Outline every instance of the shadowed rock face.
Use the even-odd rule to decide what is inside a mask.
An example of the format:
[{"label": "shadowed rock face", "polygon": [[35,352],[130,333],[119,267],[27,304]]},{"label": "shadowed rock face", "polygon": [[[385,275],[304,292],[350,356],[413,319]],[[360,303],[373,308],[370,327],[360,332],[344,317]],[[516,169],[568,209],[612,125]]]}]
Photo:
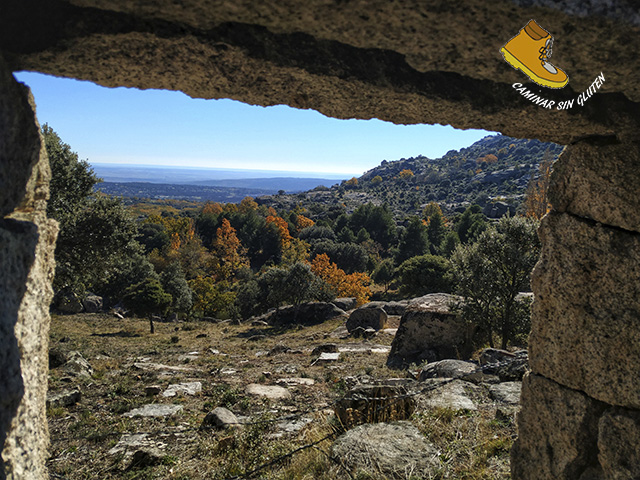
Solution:
[{"label": "shadowed rock face", "polygon": [[[46,344],[56,226],[43,216],[49,173],[28,92],[11,78],[10,72],[23,69],[93,81],[101,85],[179,90],[198,98],[230,98],[253,104],[311,108],[336,118],[378,118],[398,123],[436,123],[498,131],[516,137],[536,138],[568,145],[556,167],[550,193],[554,210],[542,227],[543,253],[534,277],[535,301],[530,356],[533,374],[525,379],[518,440],[512,457],[513,479],[606,478],[638,477],[637,471],[626,471],[625,459],[635,459],[640,391],[633,360],[638,354],[640,235],[638,188],[640,129],[639,34],[640,17],[635,0],[589,1],[567,0],[436,1],[340,0],[182,0],[22,0],[3,5],[0,21],[0,103],[0,271],[13,274],[0,276],[0,438],[1,447],[0,478],[45,478],[46,430],[44,407],[46,388]],[[569,85],[557,91],[536,86],[502,60],[499,49],[532,18],[555,37],[552,62],[569,74]],[[511,86],[516,83],[557,104],[587,91],[600,73],[606,78],[600,89],[581,106],[562,111],[535,106]]]},{"label": "shadowed rock face", "polygon": [[[618,19],[575,15],[568,1],[561,10],[520,7],[509,1],[487,2],[479,0],[454,3],[447,0],[431,2],[293,1],[167,1],[27,0],[8,7],[0,20],[0,45],[12,67],[90,80],[103,85],[180,90],[195,98],[231,98],[258,105],[288,104],[298,108],[312,108],[330,116],[341,118],[378,118],[398,123],[441,123],[463,128],[482,128],[520,137],[538,138],[565,144],[580,136],[613,133],[619,136],[636,136],[633,118],[637,118],[640,95],[635,52],[640,51],[640,41],[630,2],[617,2],[611,12],[618,12]],[[536,87],[504,61],[498,50],[533,17],[555,37],[553,62],[569,73],[570,85],[558,91]],[[587,89],[601,71],[607,79],[597,95],[589,99],[585,106],[562,112],[533,106],[510,86],[517,81],[555,101],[574,98]],[[590,11],[582,5],[581,14]]]}]

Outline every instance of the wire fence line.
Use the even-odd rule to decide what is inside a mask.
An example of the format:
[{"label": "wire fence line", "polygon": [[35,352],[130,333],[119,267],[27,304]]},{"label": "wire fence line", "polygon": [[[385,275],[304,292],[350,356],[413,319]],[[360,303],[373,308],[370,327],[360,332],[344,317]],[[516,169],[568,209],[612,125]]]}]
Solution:
[{"label": "wire fence line", "polygon": [[[389,408],[405,399],[430,393],[458,380],[464,380],[469,377],[491,370],[498,370],[523,360],[523,357],[515,357],[501,362],[489,363],[472,370],[450,378],[444,378],[440,382],[413,389],[406,393],[396,395],[380,397],[371,397],[360,394],[353,397],[344,396],[327,405],[280,417],[247,422],[229,422],[225,425],[236,426],[245,426],[266,425],[300,420],[306,416],[324,411],[330,408],[335,409],[340,402],[351,401],[371,403],[378,402],[383,402],[369,414],[373,417],[379,412]],[[332,432],[317,440],[299,447],[255,468],[240,475],[225,478],[224,480],[238,480],[249,479],[261,471],[286,460],[301,452],[316,447],[320,444],[336,436],[341,430],[336,428]],[[116,436],[131,435],[169,435],[177,433],[210,431],[220,429],[215,426],[202,425],[198,427],[184,428],[177,430],[171,430],[143,432],[137,431],[133,433],[121,432],[112,432],[84,437],[80,436],[74,437],[58,437],[57,441],[84,440],[97,440]],[[353,477],[340,461],[321,450],[330,459],[346,471],[351,478]],[[54,473],[50,473],[50,478],[56,478],[62,480],[68,480],[68,478]],[[366,384],[374,387],[393,386],[383,382],[378,384]],[[418,387],[421,381],[415,381]]]}]

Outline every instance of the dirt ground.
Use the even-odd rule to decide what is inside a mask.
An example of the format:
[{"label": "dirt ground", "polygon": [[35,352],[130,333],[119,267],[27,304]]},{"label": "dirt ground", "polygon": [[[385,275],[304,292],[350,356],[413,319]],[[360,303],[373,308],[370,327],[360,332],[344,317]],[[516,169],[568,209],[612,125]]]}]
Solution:
[{"label": "dirt ground", "polygon": [[[391,370],[384,366],[399,318],[391,317],[387,328],[370,340],[345,338],[344,317],[313,326],[278,329],[265,325],[195,322],[155,323],[155,333],[151,334],[148,319],[119,319],[107,314],[80,314],[52,317],[51,332],[51,355],[62,363],[70,352],[77,351],[89,362],[92,372],[71,372],[66,364],[51,369],[49,379],[50,396],[78,388],[82,396],[76,404],[51,404],[47,410],[51,440],[49,467],[51,478],[70,479],[206,479],[249,478],[295,479],[380,478],[375,472],[347,472],[330,453],[331,442],[342,432],[332,407],[353,385],[412,375],[411,371]],[[512,416],[497,418],[497,405],[483,400],[476,412],[443,408],[418,409],[410,420],[439,451],[440,468],[428,474],[433,479],[509,479],[508,455],[515,432]],[[218,406],[230,409],[243,425],[227,429],[201,428],[205,416]],[[128,412],[148,404],[182,407],[171,415],[158,417],[126,416]],[[245,392],[248,384],[285,387],[288,392],[287,398],[271,399]],[[340,353],[338,360],[315,361],[319,355],[313,348],[333,343]],[[201,390],[166,396],[169,385],[201,383]],[[280,456],[327,437],[326,441],[279,460]],[[254,469],[276,462],[252,474]]]}]

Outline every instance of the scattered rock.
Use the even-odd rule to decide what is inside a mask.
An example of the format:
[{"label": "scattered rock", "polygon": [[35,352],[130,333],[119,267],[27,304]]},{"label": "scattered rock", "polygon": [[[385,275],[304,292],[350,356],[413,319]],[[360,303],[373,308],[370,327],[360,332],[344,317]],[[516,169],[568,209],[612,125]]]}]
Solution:
[{"label": "scattered rock", "polygon": [[93,374],[93,370],[89,363],[79,352],[75,351],[70,351],[67,356],[67,360],[63,367],[64,371],[69,374],[73,376],[91,377]]},{"label": "scattered rock", "polygon": [[376,336],[377,332],[376,330],[370,327],[365,328],[361,327],[357,327],[351,331],[351,335],[355,338],[371,339],[372,338]]},{"label": "scattered rock", "polygon": [[354,330],[360,327],[363,329],[371,328],[377,331],[383,329],[387,320],[387,313],[382,308],[374,306],[367,307],[361,307],[353,311],[350,315],[346,323],[346,327],[350,334],[353,334]]},{"label": "scattered rock", "polygon": [[438,460],[438,452],[425,438],[416,427],[407,422],[395,422],[391,424],[387,423],[365,424],[348,431],[337,439],[332,448],[332,454],[347,468],[352,472],[363,470],[370,474],[390,479],[425,478],[432,478],[440,464]]},{"label": "scattered rock", "polygon": [[132,456],[131,461],[129,465],[126,470],[141,469],[156,465],[160,463],[162,459],[163,455],[159,450],[150,448],[144,448],[146,449],[137,450]]},{"label": "scattered rock", "polygon": [[465,322],[449,309],[451,304],[459,298],[449,294],[437,293],[411,300],[402,317],[387,360],[387,366],[394,368],[404,367],[412,363],[419,364],[426,360],[432,362],[449,358],[468,358],[472,352],[471,333]]},{"label": "scattered rock", "polygon": [[315,384],[315,380],[310,378],[294,377],[288,378],[283,378],[276,381],[276,384],[286,386],[310,386]]},{"label": "scattered rock", "polygon": [[226,429],[230,427],[235,427],[239,426],[238,418],[229,410],[223,407],[218,407],[206,415],[201,425],[201,428],[212,427],[222,429]]},{"label": "scattered rock", "polygon": [[77,403],[81,400],[81,391],[77,388],[70,390],[64,390],[60,392],[54,393],[48,392],[46,402],[47,407],[68,407],[73,405]]},{"label": "scattered rock", "polygon": [[521,381],[525,373],[529,370],[528,359],[528,351],[522,350],[512,353],[504,350],[488,348],[481,353],[479,361],[481,365],[485,366],[485,372],[496,375],[504,382],[513,381]]},{"label": "scattered rock", "polygon": [[276,423],[275,426],[280,431],[268,436],[270,438],[280,438],[287,434],[297,433],[301,430],[307,425],[313,421],[313,419],[308,417],[298,417],[300,418],[285,419]]},{"label": "scattered rock", "polygon": [[268,319],[269,324],[275,326],[280,326],[296,324],[309,326],[319,324],[337,317],[346,315],[346,313],[331,303],[319,302],[312,302],[294,306],[288,306],[277,310],[270,315]]},{"label": "scattered rock", "polygon": [[417,402],[420,409],[439,408],[445,408],[453,410],[461,410],[476,411],[478,408],[468,393],[469,389],[478,388],[469,383],[458,380],[451,381],[451,379],[430,379],[425,382],[423,389],[431,386],[432,390],[424,391],[418,397]]},{"label": "scattered rock", "polygon": [[497,377],[490,376],[483,373],[476,364],[460,360],[446,359],[437,362],[431,363],[422,369],[418,379],[421,381],[431,378],[454,378],[475,383],[485,382],[490,383],[495,383],[498,381]]},{"label": "scattered rock", "polygon": [[58,293],[55,303],[56,309],[62,313],[70,314],[74,314],[81,313],[84,307],[80,299],[74,292],[70,291],[64,291],[64,290]]},{"label": "scattered rock", "polygon": [[391,301],[387,302],[383,301],[375,301],[365,304],[360,308],[381,308],[385,311],[387,315],[402,315],[404,312],[409,302],[408,300],[403,300],[399,301]]},{"label": "scattered rock", "polygon": [[172,384],[161,394],[165,397],[173,397],[177,395],[188,395],[192,396],[202,391],[202,386],[201,382],[192,382],[188,383]]},{"label": "scattered rock", "polygon": [[154,396],[159,394],[162,390],[160,386],[154,385],[153,386],[149,386],[145,387],[145,395],[148,396]]},{"label": "scattered rock", "polygon": [[343,398],[336,402],[334,409],[336,416],[346,428],[359,424],[403,420],[407,419],[415,412],[416,402],[412,396],[407,396],[407,389],[401,386],[379,385],[358,385],[347,392]]},{"label": "scattered rock", "polygon": [[336,353],[339,351],[337,345],[333,343],[327,343],[325,344],[319,345],[314,348],[311,354],[313,356],[318,356],[323,353]]},{"label": "scattered rock", "polygon": [[334,299],[331,303],[337,307],[345,312],[354,308],[357,306],[357,301],[355,297],[343,297]]},{"label": "scattered rock", "polygon": [[271,386],[255,384],[250,384],[246,386],[245,390],[247,394],[257,396],[268,398],[274,400],[286,400],[291,399],[291,393],[287,389],[280,386]]},{"label": "scattered rock", "polygon": [[268,355],[271,356],[279,354],[286,353],[290,351],[290,348],[285,345],[281,344],[277,344],[279,345],[276,345],[270,350]]},{"label": "scattered rock", "polygon": [[67,362],[67,355],[65,351],[58,347],[53,346],[49,350],[49,369],[57,368],[63,365]]},{"label": "scattered rock", "polygon": [[196,339],[203,338],[207,338],[208,336],[208,334],[203,333],[201,334],[196,335]]},{"label": "scattered rock", "polygon": [[173,366],[155,363],[149,362],[137,362],[133,364],[133,367],[140,370],[149,371],[158,371],[181,372],[190,372],[194,370],[188,367],[178,366]]},{"label": "scattered rock", "polygon": [[506,382],[490,386],[489,391],[490,396],[495,400],[502,403],[514,405],[519,404],[522,385],[522,382]]},{"label": "scattered rock", "polygon": [[514,424],[515,420],[516,409],[512,408],[498,407],[495,414],[495,420],[501,423],[506,424]]},{"label": "scattered rock", "polygon": [[319,357],[314,361],[313,361],[311,365],[314,365],[320,363],[328,363],[338,361],[340,357],[340,353],[328,353],[324,352],[326,353],[321,353]]},{"label": "scattered rock", "polygon": [[148,404],[141,407],[132,410],[123,414],[124,416],[131,417],[139,416],[146,417],[161,417],[170,416],[182,410],[184,408],[178,405],[164,404]]},{"label": "scattered rock", "polygon": [[154,441],[148,438],[148,434],[145,433],[141,434],[123,434],[117,444],[107,452],[111,455],[114,455],[122,453],[133,455],[133,452],[138,450],[147,448],[154,449],[162,449],[167,445],[158,441]]},{"label": "scattered rock", "polygon": [[89,294],[84,299],[82,302],[85,312],[90,313],[97,313],[103,310],[103,298],[97,295]]},{"label": "scattered rock", "polygon": [[269,325],[266,321],[262,320],[254,320],[249,324],[252,326],[269,326]]}]

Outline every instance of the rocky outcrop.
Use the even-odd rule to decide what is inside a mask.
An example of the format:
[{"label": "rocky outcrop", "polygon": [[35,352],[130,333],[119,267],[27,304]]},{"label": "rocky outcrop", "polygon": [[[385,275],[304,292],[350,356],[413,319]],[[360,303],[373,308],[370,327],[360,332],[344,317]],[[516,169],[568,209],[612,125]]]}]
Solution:
[{"label": "rocky outcrop", "polygon": [[369,307],[361,307],[351,313],[346,323],[346,327],[349,333],[353,333],[356,329],[360,328],[364,329],[371,328],[376,331],[383,329],[386,323],[388,316],[384,309],[374,306]]},{"label": "rocky outcrop", "polygon": [[334,409],[336,416],[344,428],[350,428],[357,424],[395,421],[409,419],[413,413],[416,406],[415,399],[407,394],[407,389],[401,385],[358,385],[346,393],[346,395],[335,404]]},{"label": "rocky outcrop", "polygon": [[448,294],[431,294],[412,300],[402,316],[398,330],[392,344],[391,351],[387,360],[387,365],[394,368],[405,366],[414,363],[419,364],[426,360],[430,362],[446,359],[457,358],[468,358],[471,352],[471,347],[467,326],[464,321],[451,311],[451,306],[456,297]]},{"label": "rocky outcrop", "polygon": [[47,385],[49,307],[52,297],[51,285],[54,268],[53,250],[57,231],[57,224],[45,216],[46,201],[50,174],[48,162],[34,114],[33,100],[27,88],[17,83],[0,56],[0,273],[0,336],[0,444],[2,451],[0,458],[0,479],[45,478],[45,461],[47,454],[48,436],[45,408]]},{"label": "rocky outcrop", "polygon": [[298,324],[301,325],[313,325],[318,324],[339,316],[346,315],[344,311],[340,309],[331,303],[319,302],[312,302],[294,306],[287,306],[274,311],[270,314],[263,316],[270,325],[277,326],[282,326]]}]

